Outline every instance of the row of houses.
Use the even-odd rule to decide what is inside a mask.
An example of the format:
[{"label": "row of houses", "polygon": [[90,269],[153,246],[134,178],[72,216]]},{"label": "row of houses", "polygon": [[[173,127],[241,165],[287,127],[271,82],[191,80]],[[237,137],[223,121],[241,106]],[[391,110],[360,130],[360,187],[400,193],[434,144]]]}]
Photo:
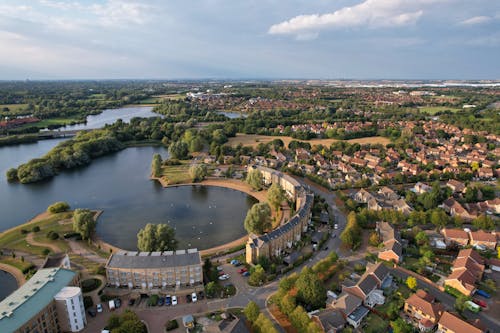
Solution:
[{"label": "row of houses", "polygon": [[250,169],[258,169],[262,175],[264,184],[269,185],[273,183],[277,183],[281,185],[289,199],[295,201],[295,209],[296,213],[286,222],[270,232],[262,235],[250,234],[246,246],[246,261],[249,263],[256,263],[259,257],[263,256],[268,258],[273,257],[278,257],[284,255],[291,250],[296,243],[301,240],[301,235],[306,231],[311,218],[311,210],[313,205],[314,197],[312,194],[306,192],[304,188],[296,180],[289,176],[275,170],[259,166],[251,166]]},{"label": "row of houses", "polygon": [[469,245],[475,248],[482,250],[490,249],[491,250],[495,250],[497,245],[499,235],[495,231],[491,232],[487,232],[482,230],[472,231],[466,228],[462,229],[444,228],[441,231],[444,238],[445,244],[448,246],[458,245],[459,246],[464,247]]},{"label": "row of houses", "polygon": [[356,202],[361,203],[367,204],[367,208],[371,210],[380,211],[385,209],[398,211],[404,214],[408,214],[414,209],[408,205],[405,200],[398,195],[395,191],[386,186],[383,186],[375,193],[370,192],[365,189],[361,189],[353,194],[353,198]]},{"label": "row of houses", "polygon": [[455,289],[467,296],[472,295],[476,290],[476,283],[480,281],[483,275],[485,268],[485,261],[474,249],[463,249],[459,251],[451,269],[452,273],[444,280],[444,285]]}]

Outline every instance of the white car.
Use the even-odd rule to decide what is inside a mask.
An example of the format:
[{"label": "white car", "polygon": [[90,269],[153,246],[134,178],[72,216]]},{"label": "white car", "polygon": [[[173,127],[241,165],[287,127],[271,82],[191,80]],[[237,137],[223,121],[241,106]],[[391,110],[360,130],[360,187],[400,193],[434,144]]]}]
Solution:
[{"label": "white car", "polygon": [[196,302],[197,302],[197,295],[194,291],[191,296],[191,299],[193,303]]},{"label": "white car", "polygon": [[177,305],[177,298],[174,294],[174,296],[172,296],[171,303],[172,301],[172,306]]},{"label": "white car", "polygon": [[338,224],[334,224],[334,229],[337,230],[338,228]]},{"label": "white car", "polygon": [[227,280],[231,277],[227,274],[224,274],[220,276],[219,277],[218,279],[222,281]]},{"label": "white car", "polygon": [[99,313],[103,312],[103,309],[102,304],[97,304],[97,312]]}]

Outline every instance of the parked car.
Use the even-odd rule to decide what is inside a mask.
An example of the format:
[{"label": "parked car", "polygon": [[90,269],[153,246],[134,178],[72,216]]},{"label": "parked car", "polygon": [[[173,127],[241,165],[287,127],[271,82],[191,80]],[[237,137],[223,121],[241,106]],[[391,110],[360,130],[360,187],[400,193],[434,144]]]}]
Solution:
[{"label": "parked car", "polygon": [[237,273],[242,274],[247,271],[247,268],[242,268],[237,271],[239,272]]},{"label": "parked car", "polygon": [[476,304],[482,307],[483,308],[487,308],[487,303],[485,301],[477,299],[473,299],[472,301]]},{"label": "parked car", "polygon": [[235,266],[239,266],[241,264],[239,260],[235,259],[232,259],[230,263]]},{"label": "parked car", "polygon": [[174,296],[172,296],[171,302],[172,306],[173,306],[177,305],[178,301],[177,302],[177,298],[174,294]]},{"label": "parked car", "polygon": [[131,298],[130,300],[129,298],[128,304],[129,306],[133,306],[135,303],[135,299]]},{"label": "parked car", "polygon": [[470,301],[466,301],[465,304],[467,308],[468,309],[472,312],[477,313],[482,309],[476,304]]},{"label": "parked car", "polygon": [[338,224],[334,224],[334,230],[337,230],[338,228]]},{"label": "parked car", "polygon": [[120,308],[121,306],[121,299],[117,298],[114,300],[115,306],[116,308]]},{"label": "parked car", "polygon": [[250,276],[250,272],[248,271],[245,272],[241,275],[245,277],[246,277]]},{"label": "parked car", "polygon": [[165,306],[168,306],[172,304],[172,297],[169,295],[168,294],[165,298]]},{"label": "parked car", "polygon": [[220,271],[218,272],[219,276],[223,275],[226,273],[224,271]]},{"label": "parked car", "polygon": [[218,279],[222,281],[229,279],[231,277],[227,274],[224,274],[220,276],[219,277]]},{"label": "parked car", "polygon": [[187,294],[189,295],[186,295],[186,299],[187,303],[191,303],[192,299],[191,298],[191,294]]},{"label": "parked car", "polygon": [[198,297],[200,300],[204,299],[204,292],[203,291],[199,291],[198,293]]},{"label": "parked car", "polygon": [[165,302],[165,299],[163,297],[159,297],[157,305],[159,306],[163,306]]},{"label": "parked car", "polygon": [[476,292],[477,295],[487,298],[490,298],[491,296],[490,294],[482,290],[478,289]]},{"label": "parked car", "polygon": [[223,267],[222,266],[218,266],[216,267],[217,271],[222,271],[223,269]]},{"label": "parked car", "polygon": [[92,309],[90,309],[86,312],[92,317],[95,317],[96,315],[96,310]]},{"label": "parked car", "polygon": [[197,300],[197,295],[194,291],[191,295],[191,298],[193,303],[196,302],[197,302],[198,298]]},{"label": "parked car", "polygon": [[97,312],[99,313],[103,312],[103,309],[102,304],[98,303],[100,304],[97,304]]}]

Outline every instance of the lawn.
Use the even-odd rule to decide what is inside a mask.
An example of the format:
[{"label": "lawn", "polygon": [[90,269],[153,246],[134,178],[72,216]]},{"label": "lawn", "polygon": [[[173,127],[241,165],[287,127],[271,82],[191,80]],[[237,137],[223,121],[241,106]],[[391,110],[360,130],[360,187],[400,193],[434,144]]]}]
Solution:
[{"label": "lawn", "polygon": [[[343,140],[331,139],[323,139],[301,140],[297,140],[291,137],[287,136],[271,136],[261,135],[243,134],[239,133],[234,137],[230,138],[228,144],[234,147],[241,143],[244,146],[249,146],[256,147],[260,142],[265,144],[272,141],[276,139],[281,139],[287,147],[292,140],[307,142],[311,144],[311,146],[322,144],[323,145],[330,146],[334,142],[341,141]],[[375,136],[377,137],[370,137],[347,140],[344,141],[350,143],[369,144],[367,143],[376,144],[381,144],[385,145],[391,142],[388,138]]]},{"label": "lawn", "polygon": [[150,97],[145,99],[144,99],[137,102],[137,104],[156,104],[160,102],[161,102],[161,98],[157,97]]},{"label": "lawn", "polygon": [[456,112],[460,110],[459,108],[450,107],[444,106],[426,106],[424,107],[418,107],[418,109],[422,112],[429,113],[427,114],[433,115],[437,113],[438,112],[446,111],[447,110],[452,112]]},{"label": "lawn", "polygon": [[164,166],[162,169],[162,178],[167,180],[168,184],[170,185],[174,184],[189,183],[191,182],[191,178],[189,174],[190,161],[179,161],[182,163],[179,165]]},{"label": "lawn", "polygon": [[365,333],[371,333],[388,332],[388,328],[389,322],[383,319],[379,316],[373,313],[370,313],[366,318],[364,321],[363,328]]},{"label": "lawn", "polygon": [[33,266],[32,265],[30,262],[24,261],[23,262],[21,258],[19,258],[6,257],[1,259],[1,262],[8,265],[12,266],[18,269],[22,272],[23,272]]},{"label": "lawn", "polygon": [[9,110],[8,112],[11,114],[15,114],[21,111],[26,108],[28,104],[0,104],[0,112],[7,112],[2,110],[5,108],[8,108]]},{"label": "lawn", "polygon": [[18,127],[16,127],[20,129],[32,127],[43,128],[47,128],[48,126],[55,125],[62,125],[60,126],[68,125],[79,122],[79,119],[75,118],[53,118],[51,119],[44,119],[38,122],[34,123],[25,124]]},{"label": "lawn", "polygon": [[163,95],[153,96],[159,98],[163,100],[165,99],[174,100],[182,100],[186,98],[186,95],[182,94],[167,94]]}]

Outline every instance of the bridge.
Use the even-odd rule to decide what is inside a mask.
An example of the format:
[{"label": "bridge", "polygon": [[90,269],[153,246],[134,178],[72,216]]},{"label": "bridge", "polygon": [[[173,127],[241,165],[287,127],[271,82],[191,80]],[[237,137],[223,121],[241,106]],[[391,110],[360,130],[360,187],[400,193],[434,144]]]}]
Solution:
[{"label": "bridge", "polygon": [[39,139],[43,139],[62,138],[68,138],[76,136],[79,132],[86,131],[90,131],[88,130],[66,130],[64,131],[49,131],[39,132],[38,135]]}]

